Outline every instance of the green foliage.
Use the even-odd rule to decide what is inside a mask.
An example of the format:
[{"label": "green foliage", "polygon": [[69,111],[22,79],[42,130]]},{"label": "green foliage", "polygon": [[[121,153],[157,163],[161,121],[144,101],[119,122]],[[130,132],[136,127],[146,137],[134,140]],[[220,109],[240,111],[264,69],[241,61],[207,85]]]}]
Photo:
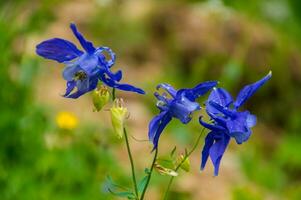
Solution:
[{"label": "green foliage", "polygon": [[175,191],[171,190],[169,195],[168,200],[188,200],[192,199],[192,195],[191,194],[187,192],[183,192]]},{"label": "green foliage", "polygon": [[286,183],[286,176],[281,167],[274,162],[272,161],[265,160],[260,150],[250,149],[248,149],[248,151],[242,153],[241,158],[242,163],[242,167],[248,178],[249,179],[264,187],[274,191],[277,192],[281,192],[281,190]]},{"label": "green foliage", "polygon": [[[53,10],[59,5],[58,1],[44,0],[29,12],[29,16],[24,17],[21,25],[18,20],[20,10],[30,7],[27,1],[19,1],[0,3],[0,48],[1,52],[0,59],[1,66],[0,71],[1,75],[0,80],[0,131],[1,135],[0,148],[0,192],[2,200],[53,199],[100,199],[111,199],[111,195],[103,193],[100,189],[106,173],[111,170],[116,171],[114,175],[124,181],[122,172],[114,159],[111,152],[107,151],[105,147],[107,144],[99,138],[100,133],[95,128],[90,131],[89,125],[75,132],[63,133],[53,126],[53,117],[49,108],[36,102],[34,91],[36,82],[35,78],[39,70],[39,64],[36,59],[26,54],[24,47],[25,40],[35,31],[46,28],[49,21],[53,19]],[[48,137],[57,139],[55,144],[48,145]]]},{"label": "green foliage", "polygon": [[145,173],[148,174],[142,178],[138,183],[138,192],[140,195],[143,191],[143,190],[145,187],[148,179],[149,173]]},{"label": "green foliage", "polygon": [[250,186],[246,186],[244,187],[238,187],[233,190],[232,195],[232,199],[235,200],[264,200],[264,196],[258,191],[250,189]]},{"label": "green foliage", "polygon": [[294,15],[298,18],[298,22],[301,23],[301,15],[299,11],[300,11],[301,7],[301,2],[297,0],[290,0],[288,1],[291,6],[292,11],[293,9]]},{"label": "green foliage", "polygon": [[136,199],[136,197],[134,193],[129,189],[119,185],[114,182],[110,176],[108,176],[104,187],[105,187],[105,191],[106,190],[113,195],[119,197],[130,199]]},{"label": "green foliage", "polygon": [[301,141],[300,137],[297,137],[297,135],[292,135],[294,136],[287,136],[283,138],[281,143],[278,147],[276,153],[277,162],[279,162],[282,166],[286,166],[286,168],[289,168],[293,170],[297,170],[301,171],[301,159],[300,154],[301,148],[300,143],[301,145]]},{"label": "green foliage", "polygon": [[300,183],[290,185],[285,193],[286,198],[290,200],[299,200],[301,197],[301,183],[299,182]]},{"label": "green foliage", "polygon": [[[203,29],[193,31],[199,19],[191,20],[190,16],[206,1],[190,0],[165,1],[164,7],[159,1],[153,0],[154,6],[146,16],[129,18],[125,10],[128,5],[126,1],[111,1],[105,6],[96,7],[96,14],[89,19],[85,19],[88,33],[96,44],[110,46],[122,60],[141,68],[149,63],[155,72],[160,70],[160,74],[144,87],[151,94],[155,85],[163,81],[179,87],[189,87],[204,80],[217,79],[221,82],[220,86],[225,87],[235,96],[243,84],[252,82],[271,68],[273,72],[273,80],[245,105],[255,114],[260,114],[259,124],[264,123],[273,134],[269,140],[272,144],[265,144],[267,132],[260,130],[254,132],[251,138],[256,135],[261,142],[250,144],[241,155],[242,169],[251,185],[255,183],[256,189],[248,185],[233,189],[233,199],[251,200],[264,199],[266,192],[287,199],[301,199],[300,179],[301,165],[300,148],[301,114],[300,99],[301,75],[300,60],[300,0],[243,1],[239,0],[223,0],[226,10],[231,11],[233,18],[228,18],[225,13],[204,18],[201,28],[209,27],[210,33],[202,33]],[[115,188],[111,192],[120,197],[133,198],[128,178],[108,147],[119,145],[108,129],[84,122],[80,128],[69,133],[63,133],[54,126],[53,109],[41,103],[37,103],[35,98],[36,78],[40,71],[39,62],[25,48],[32,35],[46,31],[49,24],[57,19],[57,9],[67,1],[51,0],[33,1],[16,0],[0,2],[0,88],[0,189],[1,199],[8,200],[56,199],[60,200],[95,199],[115,199],[106,189],[107,181],[105,177],[110,173],[113,177],[109,182]],[[174,120],[167,128],[163,138],[175,138],[180,147],[173,149],[171,155],[160,157],[158,163],[165,167],[174,169],[178,150],[193,143],[194,133],[198,134],[199,126],[196,119],[186,128],[179,127],[180,122]],[[187,192],[180,192],[175,189],[170,195],[170,199],[176,200],[191,199],[192,195]],[[166,186],[166,179],[154,174],[152,187],[162,188]],[[156,112],[152,95],[147,95],[144,100],[151,111]],[[138,185],[140,193],[146,182],[147,172],[142,175]],[[57,138],[59,143],[49,147],[46,140],[47,136]],[[127,188],[118,188],[112,179]],[[206,38],[200,43],[195,43],[202,37]],[[221,43],[222,49],[216,46]],[[165,148],[173,148],[173,144]],[[263,27],[269,27],[266,32]]]}]

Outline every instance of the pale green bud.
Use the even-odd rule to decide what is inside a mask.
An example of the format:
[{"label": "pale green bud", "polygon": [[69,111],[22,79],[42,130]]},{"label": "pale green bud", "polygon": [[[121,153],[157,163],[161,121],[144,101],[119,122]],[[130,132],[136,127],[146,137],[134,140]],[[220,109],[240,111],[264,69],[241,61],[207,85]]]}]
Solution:
[{"label": "pale green bud", "polygon": [[101,86],[93,91],[92,96],[92,98],[94,106],[94,111],[99,111],[109,102],[110,98],[110,94],[107,87],[102,85],[103,86]]},{"label": "pale green bud", "polygon": [[124,122],[128,115],[128,111],[126,107],[123,106],[123,100],[121,99],[115,99],[113,103],[113,105],[111,109],[110,108],[111,115],[112,125],[115,132],[118,136],[120,138],[122,138],[123,134],[124,124]]},{"label": "pale green bud", "polygon": [[155,163],[154,167],[156,171],[157,171],[162,175],[164,175],[175,176],[173,177],[178,176],[178,173],[175,171],[171,169],[167,168],[164,167],[156,163]]}]

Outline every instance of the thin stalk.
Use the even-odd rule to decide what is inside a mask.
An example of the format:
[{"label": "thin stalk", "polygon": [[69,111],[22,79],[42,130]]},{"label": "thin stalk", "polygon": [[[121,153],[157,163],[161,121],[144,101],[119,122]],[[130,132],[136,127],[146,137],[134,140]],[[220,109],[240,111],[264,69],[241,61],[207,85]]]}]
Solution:
[{"label": "thin stalk", "polygon": [[139,200],[139,197],[137,183],[135,173],[135,171],[133,159],[131,152],[129,143],[128,138],[127,132],[125,127],[124,129],[124,133],[127,149],[128,154],[131,166],[131,169],[133,182],[135,194],[138,200]]},{"label": "thin stalk", "polygon": [[[176,166],[175,171],[177,172],[181,166],[190,155],[194,152],[198,145],[205,129],[204,127],[201,132],[196,141],[196,142],[192,148],[184,157],[180,163]],[[167,188],[165,192],[163,200],[167,200],[168,194],[171,186],[175,177],[173,176],[172,176],[169,181]]]},{"label": "thin stalk", "polygon": [[[169,181],[167,188],[165,192],[163,200],[167,200],[168,194],[169,191],[173,181],[174,177],[172,176]],[[176,169],[175,171],[177,171]]]},{"label": "thin stalk", "polygon": [[116,89],[114,87],[112,90],[112,100],[113,102],[116,98]]},{"label": "thin stalk", "polygon": [[[203,135],[203,133],[205,130],[205,129],[204,127],[201,131],[200,135],[198,137],[196,142],[193,147],[188,153],[186,157],[187,158],[188,157],[194,152],[198,145]],[[183,162],[184,161],[182,161],[181,166]]]},{"label": "thin stalk", "polygon": [[140,200],[143,200],[149,184],[152,174],[155,163],[157,159],[158,153],[158,146],[155,150],[155,153],[152,163],[148,177],[148,178],[142,193],[141,196]]}]

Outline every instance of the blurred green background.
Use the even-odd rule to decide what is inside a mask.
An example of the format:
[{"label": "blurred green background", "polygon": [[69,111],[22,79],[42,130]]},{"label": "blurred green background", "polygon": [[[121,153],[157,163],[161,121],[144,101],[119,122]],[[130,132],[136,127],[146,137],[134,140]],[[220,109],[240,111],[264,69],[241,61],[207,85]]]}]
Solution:
[{"label": "blurred green background", "polygon": [[[147,139],[147,128],[149,120],[157,113],[153,93],[158,83],[166,82],[178,87],[191,87],[200,82],[207,80],[220,80],[220,87],[225,87],[235,96],[244,84],[253,82],[264,76],[269,70],[273,70],[273,77],[244,107],[258,116],[258,122],[249,141],[241,146],[232,142],[222,161],[219,177],[213,177],[212,167],[209,163],[204,172],[199,173],[201,145],[191,158],[191,170],[188,174],[182,170],[171,190],[170,200],[200,199],[205,200],[219,200],[230,199],[239,200],[284,199],[297,200],[301,199],[301,91],[301,0],[255,0],[249,1],[231,0],[87,0],[14,0],[0,2],[0,199],[5,200],[38,200],[117,199],[106,191],[106,178],[109,174],[115,182],[131,187],[130,170],[123,141],[118,139],[111,129],[109,113],[105,111],[98,113],[92,112],[91,97],[87,95],[77,100],[64,99],[60,95],[64,92],[65,84],[60,75],[63,65],[42,59],[35,54],[35,45],[48,38],[59,37],[76,42],[69,29],[69,22],[75,22],[83,34],[97,45],[110,46],[117,55],[117,63],[113,69],[123,69],[125,82],[140,86],[149,93],[145,96],[120,92],[118,94],[125,98],[131,116],[127,123],[132,137],[131,141],[139,178],[143,177],[144,168],[151,163],[151,145],[143,140]],[[200,131],[196,116],[188,126],[183,126],[179,121],[173,121],[167,128],[160,141],[160,155],[164,156],[176,146],[179,152],[184,152],[185,147],[190,147]],[[154,200],[160,199],[169,178],[155,172],[146,199]],[[76,123],[69,131],[59,126],[57,118],[61,112],[67,112]]]}]

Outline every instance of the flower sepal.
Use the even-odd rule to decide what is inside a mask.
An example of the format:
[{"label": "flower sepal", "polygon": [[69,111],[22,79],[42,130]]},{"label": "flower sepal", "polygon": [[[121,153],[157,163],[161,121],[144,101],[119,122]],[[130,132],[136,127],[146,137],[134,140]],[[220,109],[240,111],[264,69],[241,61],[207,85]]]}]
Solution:
[{"label": "flower sepal", "polygon": [[178,173],[172,169],[167,168],[162,166],[157,163],[155,163],[154,168],[154,169],[162,175],[174,176],[174,177],[178,176]]},{"label": "flower sepal", "polygon": [[127,118],[129,113],[127,108],[122,104],[124,104],[123,99],[120,99],[118,98],[114,100],[112,108],[110,109],[112,125],[115,133],[117,134],[118,138],[120,138],[121,139],[123,135],[124,123],[125,119]]},{"label": "flower sepal", "polygon": [[177,157],[176,162],[177,167],[179,164],[180,166],[180,168],[186,172],[189,172],[190,170],[190,162],[189,157],[187,157],[182,154],[181,154]]}]

